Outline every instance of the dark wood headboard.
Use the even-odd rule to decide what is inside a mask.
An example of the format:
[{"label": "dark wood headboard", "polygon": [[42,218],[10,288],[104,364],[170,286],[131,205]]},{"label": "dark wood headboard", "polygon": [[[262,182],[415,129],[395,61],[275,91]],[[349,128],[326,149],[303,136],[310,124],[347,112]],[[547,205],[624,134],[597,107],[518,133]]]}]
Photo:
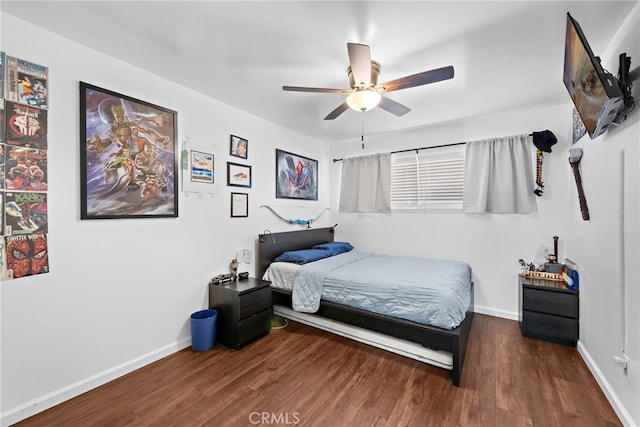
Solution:
[{"label": "dark wood headboard", "polygon": [[258,249],[258,266],[257,277],[261,279],[267,268],[276,257],[286,251],[305,249],[311,248],[313,245],[330,242],[334,241],[334,227],[313,229],[310,228],[296,231],[275,233],[266,232],[263,234],[259,234],[257,243]]}]

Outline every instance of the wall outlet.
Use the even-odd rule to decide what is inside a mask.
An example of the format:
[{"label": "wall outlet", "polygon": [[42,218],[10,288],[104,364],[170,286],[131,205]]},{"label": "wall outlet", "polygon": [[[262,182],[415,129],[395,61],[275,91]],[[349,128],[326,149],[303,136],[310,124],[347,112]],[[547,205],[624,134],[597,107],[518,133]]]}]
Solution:
[{"label": "wall outlet", "polygon": [[253,254],[252,250],[245,248],[238,250],[236,254],[236,258],[239,262],[248,264],[252,262]]},{"label": "wall outlet", "polygon": [[629,364],[630,359],[629,358],[626,354],[621,355],[623,356],[614,356],[613,359],[616,366],[623,369],[627,369]]}]

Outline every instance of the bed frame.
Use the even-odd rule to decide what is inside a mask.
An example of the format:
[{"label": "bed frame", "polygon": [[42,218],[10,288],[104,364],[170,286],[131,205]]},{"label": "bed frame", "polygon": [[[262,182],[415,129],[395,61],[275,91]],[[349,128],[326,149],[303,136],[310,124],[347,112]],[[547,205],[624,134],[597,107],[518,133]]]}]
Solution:
[{"label": "bed frame", "polygon": [[[449,330],[386,316],[346,306],[325,301],[321,301],[320,307],[316,315],[400,339],[417,343],[424,347],[432,349],[451,353],[452,361],[451,374],[453,385],[459,386],[473,317],[473,285],[471,291],[471,304],[464,320],[456,329]],[[286,251],[310,248],[316,244],[334,241],[334,227],[310,229],[288,232],[259,234],[258,239],[258,277],[262,277],[270,264],[277,256]],[[291,308],[291,292],[272,288],[273,305],[282,305]]]}]

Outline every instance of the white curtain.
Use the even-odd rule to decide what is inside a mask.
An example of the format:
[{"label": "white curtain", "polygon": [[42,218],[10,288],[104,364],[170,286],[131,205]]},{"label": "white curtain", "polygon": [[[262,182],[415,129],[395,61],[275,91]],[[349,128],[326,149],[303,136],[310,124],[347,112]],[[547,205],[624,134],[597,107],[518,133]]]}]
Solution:
[{"label": "white curtain", "polygon": [[534,187],[533,166],[531,154],[532,148],[528,135],[524,134],[514,136],[470,142],[466,144],[465,176],[463,210],[470,213],[482,213],[486,212],[501,213],[531,213],[537,210],[536,198],[533,192]]},{"label": "white curtain", "polygon": [[390,153],[377,154],[343,159],[339,208],[339,212],[390,212],[391,157]]}]

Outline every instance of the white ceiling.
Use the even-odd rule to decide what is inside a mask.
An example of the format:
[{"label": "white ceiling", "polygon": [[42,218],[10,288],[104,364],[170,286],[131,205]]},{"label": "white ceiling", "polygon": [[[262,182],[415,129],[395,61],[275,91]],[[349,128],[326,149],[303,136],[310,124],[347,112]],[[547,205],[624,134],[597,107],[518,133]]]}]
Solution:
[{"label": "white ceiling", "polygon": [[[562,82],[566,17],[568,11],[580,23],[596,55],[600,55],[637,1],[466,1],[352,1],[256,1],[24,1],[0,0],[2,11],[193,89],[260,117],[316,138],[331,141],[359,138],[364,121],[367,135],[396,132],[489,113],[567,103],[569,98]],[[284,92],[282,85],[342,88],[349,88],[346,70],[348,63],[346,42],[370,44],[372,59],[381,63],[380,82],[448,65],[454,65],[455,77],[451,80],[393,92],[385,95],[413,109],[407,115],[397,117],[379,108],[365,113],[349,110],[333,121],[323,121],[324,117],[345,99],[342,94]]]}]

